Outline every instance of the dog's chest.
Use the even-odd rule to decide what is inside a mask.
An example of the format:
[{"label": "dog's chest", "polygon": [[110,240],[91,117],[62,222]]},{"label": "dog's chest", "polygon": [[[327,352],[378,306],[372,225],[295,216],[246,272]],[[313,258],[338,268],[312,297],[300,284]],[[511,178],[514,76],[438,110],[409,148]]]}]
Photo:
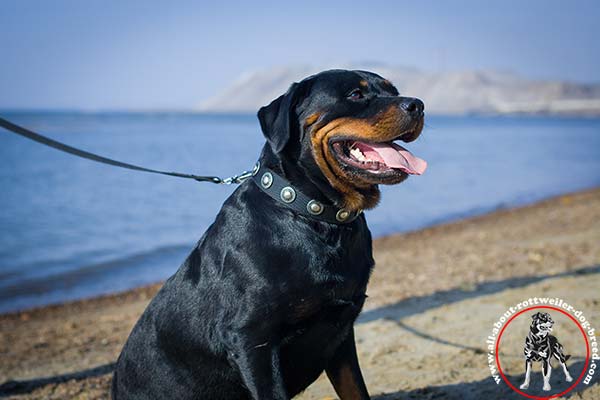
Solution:
[{"label": "dog's chest", "polygon": [[362,309],[366,296],[362,292],[350,297],[333,297],[314,294],[297,299],[291,304],[286,315],[283,330],[283,342],[289,345],[299,346],[312,352],[318,352],[328,347],[350,327]]},{"label": "dog's chest", "polygon": [[322,293],[316,292],[310,293],[290,300],[286,317],[285,319],[288,324],[299,324],[313,320],[319,320],[326,319],[330,321],[343,321],[347,319],[353,319],[360,311],[367,296],[363,290],[349,289],[345,290],[335,291]]},{"label": "dog's chest", "polygon": [[[528,339],[526,342],[526,349],[532,350],[534,352],[530,355],[530,359],[534,361],[540,361],[547,358],[551,357],[552,346],[550,340],[550,335],[548,335],[541,337],[537,335],[532,332],[528,335]],[[539,355],[540,351],[544,356]]]},{"label": "dog's chest", "polygon": [[361,259],[357,257],[333,257],[329,258],[322,256],[321,258],[315,257],[315,262],[309,266],[297,284],[292,284],[293,289],[289,292],[287,319],[290,324],[320,317],[331,320],[344,318],[352,315],[354,310],[358,314],[366,297],[366,289],[372,264],[368,258]]}]

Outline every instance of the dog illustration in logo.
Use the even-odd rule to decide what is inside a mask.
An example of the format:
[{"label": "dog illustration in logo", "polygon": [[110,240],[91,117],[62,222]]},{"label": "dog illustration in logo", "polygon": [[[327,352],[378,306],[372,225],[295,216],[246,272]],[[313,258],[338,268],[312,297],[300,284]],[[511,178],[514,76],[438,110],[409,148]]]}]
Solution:
[{"label": "dog illustration in logo", "polygon": [[563,369],[567,383],[573,380],[567,368],[566,362],[571,356],[563,354],[563,347],[558,341],[556,337],[550,334],[554,323],[549,313],[544,313],[538,312],[532,316],[532,321],[528,335],[525,341],[524,353],[526,360],[526,370],[525,381],[519,388],[526,389],[529,387],[531,370],[533,361],[542,362],[543,372],[543,390],[547,391],[551,390],[550,379],[552,367],[551,362],[552,357],[556,357]]}]

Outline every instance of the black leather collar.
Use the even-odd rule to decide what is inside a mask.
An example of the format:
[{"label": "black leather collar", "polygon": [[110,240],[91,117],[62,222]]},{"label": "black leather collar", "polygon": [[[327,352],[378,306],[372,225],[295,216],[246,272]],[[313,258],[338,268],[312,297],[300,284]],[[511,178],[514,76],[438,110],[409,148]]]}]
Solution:
[{"label": "black leather collar", "polygon": [[355,220],[363,211],[355,212],[329,205],[323,203],[307,196],[297,189],[292,186],[291,183],[270,169],[262,166],[259,161],[253,170],[252,179],[258,187],[272,198],[281,204],[300,214],[310,218],[335,224],[346,224]]}]

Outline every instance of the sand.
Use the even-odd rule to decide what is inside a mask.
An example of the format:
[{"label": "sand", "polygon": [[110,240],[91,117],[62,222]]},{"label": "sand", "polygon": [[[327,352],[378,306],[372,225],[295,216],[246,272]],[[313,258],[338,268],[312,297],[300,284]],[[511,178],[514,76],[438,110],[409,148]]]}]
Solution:
[{"label": "sand", "polygon": [[[550,199],[527,207],[506,210],[405,234],[394,235],[374,240],[374,253],[377,264],[368,291],[369,298],[356,326],[359,355],[367,384],[375,399],[523,399],[505,384],[496,385],[488,370],[485,338],[489,335],[493,324],[506,308],[533,295],[561,297],[580,307],[596,329],[600,329],[600,188]],[[0,316],[0,382],[12,380],[30,380],[21,385],[5,385],[0,391],[0,396],[17,399],[106,399],[110,383],[109,363],[114,362],[134,323],[160,285],[158,284],[124,293]],[[520,339],[511,339],[501,359],[511,381],[518,382],[523,377]],[[321,376],[299,399],[336,399],[335,393],[325,378]],[[575,399],[600,399],[600,380],[597,376],[590,385],[579,384],[575,389]],[[565,327],[558,331],[565,348],[577,349],[576,336]],[[538,366],[533,376],[530,394],[540,395],[541,378]],[[554,368],[552,389],[566,388],[561,370]],[[583,361],[579,352],[574,354],[570,363],[575,370],[582,370]]]}]

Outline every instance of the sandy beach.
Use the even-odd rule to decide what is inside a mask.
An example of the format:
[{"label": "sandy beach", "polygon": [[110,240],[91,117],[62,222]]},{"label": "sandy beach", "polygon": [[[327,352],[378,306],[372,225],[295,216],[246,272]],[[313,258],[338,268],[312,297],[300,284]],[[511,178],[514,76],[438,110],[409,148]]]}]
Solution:
[{"label": "sandy beach", "polygon": [[[498,316],[509,306],[534,295],[544,295],[564,298],[581,308],[596,329],[600,329],[600,188],[554,198],[522,208],[506,210],[408,233],[379,238],[373,243],[376,266],[368,291],[369,298],[355,328],[361,364],[371,395],[377,399],[521,399],[504,384],[496,385],[488,370],[485,340]],[[115,361],[131,328],[160,285],[156,284],[124,293],[0,316],[0,384],[12,380],[24,381],[1,386],[0,396],[14,399],[107,399],[111,378],[108,364]],[[336,399],[335,393],[325,378],[321,378],[298,398],[303,399]],[[578,384],[575,398],[589,400],[600,398],[600,381],[597,376],[590,385]],[[506,367],[518,381],[522,377],[523,352],[515,351],[506,355]],[[553,385],[558,387],[563,383],[559,369],[555,369]],[[542,382],[538,367],[532,380],[532,385]],[[574,369],[583,362],[574,356]]]}]

